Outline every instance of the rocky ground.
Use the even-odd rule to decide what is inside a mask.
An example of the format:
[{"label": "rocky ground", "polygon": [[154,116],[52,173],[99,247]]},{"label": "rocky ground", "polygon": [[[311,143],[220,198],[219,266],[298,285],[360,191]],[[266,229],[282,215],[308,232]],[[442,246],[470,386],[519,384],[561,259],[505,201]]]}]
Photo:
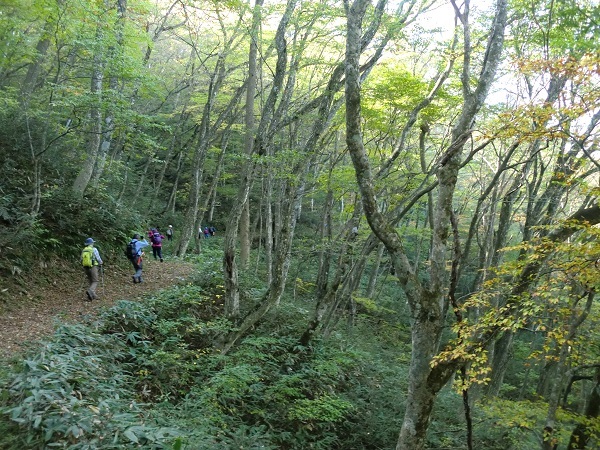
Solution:
[{"label": "rocky ground", "polygon": [[123,265],[112,265],[106,262],[104,268],[104,281],[98,284],[97,294],[99,299],[89,302],[85,294],[87,283],[84,272],[76,267],[64,267],[58,270],[47,271],[52,273],[43,283],[38,282],[31,285],[23,284],[17,289],[10,289],[11,301],[5,305],[0,315],[0,357],[10,357],[29,347],[38,345],[48,336],[52,334],[57,324],[81,320],[97,313],[101,308],[109,306],[122,299],[131,300],[139,299],[145,294],[160,290],[176,284],[183,283],[193,272],[194,266],[176,259],[166,258],[163,263],[154,260],[150,257],[144,261],[144,282],[140,284],[132,284],[133,268]]}]

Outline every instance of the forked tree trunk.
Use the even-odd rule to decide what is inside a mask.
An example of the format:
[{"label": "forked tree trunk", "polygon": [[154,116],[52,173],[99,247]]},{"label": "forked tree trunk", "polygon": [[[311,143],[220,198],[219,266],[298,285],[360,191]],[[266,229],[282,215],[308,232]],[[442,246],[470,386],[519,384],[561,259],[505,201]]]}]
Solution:
[{"label": "forked tree trunk", "polygon": [[453,4],[463,27],[464,42],[463,87],[463,103],[461,112],[452,131],[452,141],[437,164],[438,193],[433,213],[433,232],[429,263],[429,278],[426,286],[422,285],[403,250],[400,238],[388,219],[378,210],[370,164],[362,141],[360,108],[361,108],[359,65],[362,19],[370,2],[365,0],[356,0],[347,10],[346,85],[346,140],[352,159],[368,222],[376,235],[381,239],[388,250],[400,283],[408,299],[412,318],[412,347],[408,389],[405,414],[396,449],[401,450],[420,450],[426,447],[426,434],[433,405],[438,392],[450,378],[455,367],[431,365],[444,323],[441,312],[442,296],[449,286],[449,279],[446,270],[449,231],[452,215],[452,204],[463,148],[472,131],[472,124],[486,97],[498,66],[502,49],[507,6],[506,0],[497,0],[497,9],[486,52],[486,57],[474,92],[471,88],[473,80],[470,71],[471,46],[468,21],[469,1],[465,1],[462,12]]}]

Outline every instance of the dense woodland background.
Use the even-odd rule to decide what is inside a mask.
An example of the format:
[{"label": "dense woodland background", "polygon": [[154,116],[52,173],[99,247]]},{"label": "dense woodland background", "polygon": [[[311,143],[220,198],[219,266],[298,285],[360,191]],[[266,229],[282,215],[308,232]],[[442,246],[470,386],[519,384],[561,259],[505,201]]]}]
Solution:
[{"label": "dense woodland background", "polygon": [[[18,290],[66,264],[76,266],[84,238],[94,236],[108,264],[128,264],[122,251],[131,234],[153,226],[175,225],[175,257],[195,262],[199,269],[188,285],[168,289],[142,302],[122,301],[93,322],[61,327],[43,347],[2,364],[0,448],[377,449],[600,449],[600,309],[594,294],[600,282],[598,125],[600,118],[600,8],[596,0],[498,0],[487,2],[432,0],[318,0],[0,0],[0,296],[3,312],[26,306]],[[198,226],[215,225],[217,238],[198,240]]]}]

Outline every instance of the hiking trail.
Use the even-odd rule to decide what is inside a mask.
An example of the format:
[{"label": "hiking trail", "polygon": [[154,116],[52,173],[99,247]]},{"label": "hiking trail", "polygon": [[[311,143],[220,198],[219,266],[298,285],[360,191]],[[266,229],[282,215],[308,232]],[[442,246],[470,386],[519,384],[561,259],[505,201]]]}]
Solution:
[{"label": "hiking trail", "polygon": [[83,321],[97,314],[101,308],[112,306],[117,300],[140,300],[144,295],[184,283],[194,270],[195,265],[176,259],[166,258],[163,263],[156,261],[151,257],[146,257],[144,261],[144,282],[140,284],[132,284],[133,268],[107,264],[104,267],[104,282],[100,282],[96,291],[98,299],[88,302],[84,291],[88,287],[84,271],[67,268],[61,271],[61,275],[49,283],[39,284],[20,288],[9,309],[0,312],[0,357],[9,357],[29,348],[39,346],[45,338],[52,335],[57,324]]}]

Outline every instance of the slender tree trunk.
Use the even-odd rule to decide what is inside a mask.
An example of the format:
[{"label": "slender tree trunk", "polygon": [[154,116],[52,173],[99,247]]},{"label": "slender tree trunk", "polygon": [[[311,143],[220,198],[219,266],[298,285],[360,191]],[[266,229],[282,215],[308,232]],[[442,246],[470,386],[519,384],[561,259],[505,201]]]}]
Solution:
[{"label": "slender tree trunk", "polygon": [[146,177],[152,161],[152,157],[148,156],[144,163],[142,172],[141,172],[137,187],[135,191],[132,196],[132,202],[133,204],[137,203],[140,194],[143,190],[146,183]]},{"label": "slender tree trunk", "polygon": [[[557,442],[555,435],[555,427],[556,415],[559,405],[566,372],[568,371],[567,360],[571,345],[577,333],[580,326],[588,316],[591,309],[595,294],[591,291],[584,294],[587,299],[586,303],[580,314],[574,312],[571,318],[564,340],[560,346],[557,357],[557,378],[553,382],[548,400],[548,410],[543,435],[542,450],[556,450]],[[576,300],[573,306],[576,312],[576,307],[578,300]]]},{"label": "slender tree trunk", "polygon": [[250,227],[250,199],[248,198],[243,208],[240,223],[240,231],[239,235],[240,239],[240,267],[245,270],[248,269],[250,253],[250,234],[251,236]]},{"label": "slender tree trunk", "polygon": [[[50,31],[51,25],[49,21],[47,21],[42,32],[42,37],[38,42],[36,46],[36,56],[34,61],[29,64],[27,72],[21,87],[21,97],[26,108],[27,108],[30,95],[33,93],[38,82],[38,79],[42,69],[43,64],[46,58],[46,55],[51,43],[50,39],[48,36]],[[56,2],[60,4],[61,2]]]},{"label": "slender tree trunk", "polygon": [[491,356],[492,362],[491,366],[492,374],[494,374],[491,378],[486,391],[487,396],[498,396],[503,383],[504,376],[511,358],[510,357],[514,340],[514,333],[510,332],[506,332],[497,340],[493,346],[493,352]]},{"label": "slender tree trunk", "polygon": [[[508,190],[507,194],[503,197],[490,267],[498,267],[502,259],[501,249],[506,245],[513,207],[519,192],[519,188],[530,171],[535,157],[541,146],[541,140],[536,140],[530,146],[528,153],[530,157],[523,167],[521,177],[516,177]],[[491,380],[486,389],[486,396],[497,396],[501,388],[508,363],[507,359],[511,353],[513,342],[513,336],[503,336],[491,344],[489,351],[492,363]],[[545,193],[535,200],[541,184],[534,182],[535,187],[528,197],[533,200],[528,202],[523,238],[524,242],[530,239],[533,228],[539,221],[542,216],[543,205],[547,203],[541,199],[555,197],[563,190],[558,186],[564,183],[550,183],[548,190],[552,193]],[[557,100],[565,85],[564,79],[553,77],[550,83],[550,87],[546,99],[547,104],[552,104]],[[561,168],[560,164],[556,168],[554,178],[565,179],[561,176],[557,177],[556,173],[562,173],[565,168]],[[506,156],[500,168],[503,172],[509,163]],[[504,306],[505,299],[499,298],[496,307]],[[513,144],[507,156],[511,155],[519,144]],[[537,129],[544,125],[534,122],[533,127]],[[519,257],[523,259],[527,255],[522,252]],[[483,278],[478,276],[477,283],[482,282]],[[499,169],[494,181],[498,178],[500,171]],[[545,217],[548,221],[548,213]],[[473,290],[478,286],[474,285]],[[536,177],[534,173],[534,181]]]},{"label": "slender tree trunk", "polygon": [[[253,151],[253,146],[255,129],[254,110],[254,99],[256,91],[257,77],[258,34],[262,16],[261,8],[264,0],[255,0],[252,25],[250,37],[251,37],[250,47],[248,61],[248,78],[246,98],[245,131],[244,151],[246,155],[251,155]],[[240,266],[245,269],[248,268],[250,252],[250,210],[249,199],[247,199],[243,209],[239,226],[240,248]]]},{"label": "slender tree trunk", "polygon": [[373,298],[376,284],[378,277],[381,262],[385,248],[383,244],[379,243],[378,249],[375,260],[371,269],[370,275],[365,294],[365,297],[369,298]]},{"label": "slender tree trunk", "polygon": [[167,204],[166,210],[168,211],[170,210],[172,214],[175,214],[176,202],[178,187],[179,180],[181,169],[183,165],[184,157],[184,152],[180,151],[177,158],[177,163],[175,175],[175,179],[171,190]]},{"label": "slender tree trunk", "polygon": [[[273,239],[273,226],[274,224],[272,203],[273,201],[273,174],[271,168],[273,163],[269,162],[267,164],[265,203],[265,263],[267,271],[267,285],[270,285],[273,281],[273,248],[274,244]],[[269,155],[273,154],[269,149]]]},{"label": "slender tree trunk", "polygon": [[[104,56],[98,48],[93,56],[93,70],[90,90],[93,100],[93,105],[90,111],[90,131],[88,143],[88,150],[80,171],[73,184],[72,188],[76,196],[82,198],[87,187],[90,182],[97,161],[102,135],[102,110],[101,110],[103,91],[104,65]],[[98,24],[96,34],[97,45],[100,47],[104,36],[103,25]]]},{"label": "slender tree trunk", "polygon": [[82,167],[73,185],[73,190],[76,195],[82,198],[87,187],[92,177],[93,172],[97,159],[102,136],[102,113],[100,107],[102,92],[102,80],[103,78],[101,62],[99,58],[94,58],[95,62],[95,70],[92,79],[92,93],[96,99],[96,105],[93,106],[90,112],[90,120],[91,124],[88,145],[88,149],[85,160],[83,162]]},{"label": "slender tree trunk", "polygon": [[[317,276],[315,286],[315,293],[318,303],[323,298],[327,290],[329,279],[329,274],[331,267],[332,226],[332,213],[334,202],[333,191],[330,186],[327,192],[320,229],[318,244],[320,248],[319,253],[319,260]],[[328,177],[329,181],[332,178]]]},{"label": "slender tree trunk", "polygon": [[[103,131],[101,143],[99,147],[99,152],[91,182],[92,187],[97,187],[103,174],[115,127],[115,113],[114,106],[110,106],[105,116],[104,121],[105,125]],[[111,46],[108,50],[107,57],[109,62],[119,60],[119,56],[122,52],[124,31],[127,11],[127,0],[117,0],[117,22],[115,27],[116,39],[116,46]],[[112,74],[109,78],[109,86],[111,93],[115,94],[120,92],[118,81],[118,77],[115,75],[116,69],[110,70]]]},{"label": "slender tree trunk", "polygon": [[207,219],[209,224],[212,224],[213,220],[214,209],[215,209],[217,189],[222,168],[230,136],[231,136],[231,129],[229,126],[224,132],[221,138],[220,145],[221,150],[217,161],[211,184],[208,191],[205,196],[205,201],[200,213],[201,213],[200,221],[203,221],[205,212],[207,212]]},{"label": "slender tree trunk", "polygon": [[[239,315],[239,298],[238,265],[236,259],[236,251],[239,227],[245,205],[249,198],[249,193],[254,181],[257,166],[257,162],[248,156],[248,161],[240,180],[238,192],[227,221],[227,228],[224,238],[224,254],[223,261],[225,292],[225,314],[236,319]],[[271,137],[267,135],[274,115],[276,102],[280,96],[287,66],[287,45],[285,39],[285,33],[292,14],[295,8],[297,0],[288,0],[285,11],[280,21],[275,37],[275,45],[278,55],[271,91],[262,109],[261,119],[252,148],[253,153],[264,156],[266,150],[271,144]]]},{"label": "slender tree trunk", "polygon": [[198,222],[198,209],[203,178],[203,166],[207,151],[219,127],[234,109],[245,86],[244,84],[231,99],[228,105],[219,115],[211,127],[211,119],[217,94],[226,76],[225,63],[227,52],[223,52],[218,56],[209,86],[206,102],[204,106],[202,118],[199,128],[198,144],[194,153],[192,185],[190,191],[186,213],[182,227],[179,244],[175,254],[179,256],[184,256],[191,241],[195,239]]}]

